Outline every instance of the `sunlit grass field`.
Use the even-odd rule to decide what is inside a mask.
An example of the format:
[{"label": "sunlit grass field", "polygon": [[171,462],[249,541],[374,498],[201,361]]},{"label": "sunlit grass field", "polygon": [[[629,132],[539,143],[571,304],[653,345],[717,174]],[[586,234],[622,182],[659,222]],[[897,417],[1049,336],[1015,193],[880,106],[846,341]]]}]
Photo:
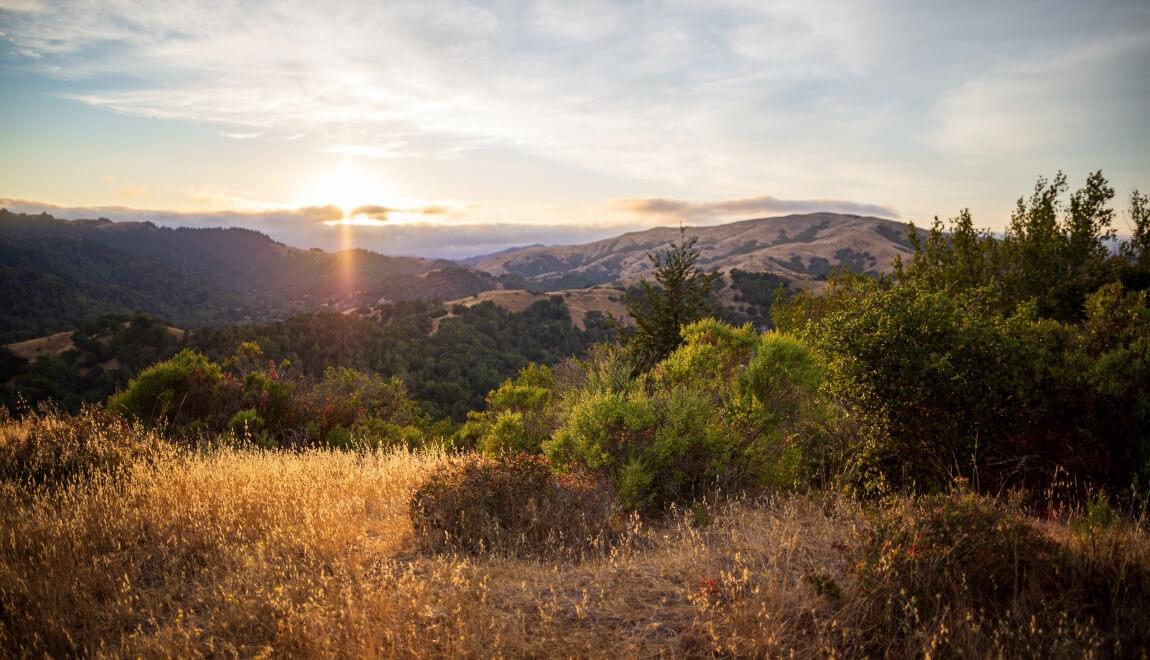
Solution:
[{"label": "sunlit grass field", "polygon": [[[1145,655],[1144,641],[1131,632],[1146,615],[1127,606],[1148,600],[1141,590],[1150,567],[1150,540],[1139,520],[1110,521],[1094,530],[1081,515],[1067,513],[1024,522],[1054,548],[1034,555],[1003,517],[1001,539],[987,538],[987,557],[977,555],[982,539],[919,539],[902,546],[896,534],[876,542],[876,529],[929,513],[924,503],[905,499],[865,505],[832,494],[790,494],[712,502],[644,519],[622,516],[615,535],[575,558],[517,557],[498,548],[471,556],[417,550],[409,517],[409,497],[431,470],[456,459],[436,450],[363,453],[327,451],[279,452],[223,448],[195,451],[153,451],[127,458],[117,469],[41,486],[5,481],[0,500],[0,645],[8,655],[199,656],[535,656],[614,657],[687,656],[1027,655],[1026,651],[1061,657]],[[913,592],[941,567],[977,568],[979,562],[1056,562],[1056,573],[1034,572],[1004,600],[988,604],[949,588],[924,604]],[[125,424],[91,443],[121,443],[126,432],[157,440],[141,428]],[[9,446],[31,431],[27,423],[8,421],[0,437]],[[958,511],[975,496],[953,496]],[[1019,547],[1016,557],[1002,556],[1002,548]]]}]

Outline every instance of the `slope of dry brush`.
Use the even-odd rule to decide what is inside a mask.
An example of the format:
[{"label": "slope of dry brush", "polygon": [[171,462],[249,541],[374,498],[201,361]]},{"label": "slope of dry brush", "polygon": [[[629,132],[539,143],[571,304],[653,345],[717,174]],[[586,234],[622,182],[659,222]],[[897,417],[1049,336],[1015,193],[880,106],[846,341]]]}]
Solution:
[{"label": "slope of dry brush", "polygon": [[[617,541],[577,560],[520,557],[499,551],[467,556],[416,549],[409,521],[410,497],[432,468],[457,459],[434,451],[356,454],[325,451],[278,453],[231,450],[197,454],[166,453],[115,473],[49,487],[6,482],[0,489],[0,646],[10,655],[90,655],[469,656],[832,655],[933,653],[1080,656],[1084,653],[1145,655],[1135,624],[1150,602],[1137,588],[1150,566],[1147,534],[1127,523],[1088,533],[1061,522],[1025,522],[1047,539],[1057,579],[1027,587],[1022,597],[999,600],[991,611],[959,589],[947,590],[948,602],[917,603],[938,580],[938,564],[964,553],[956,569],[978,569],[977,542],[951,543],[934,527],[938,503],[901,502],[882,513],[830,495],[787,496],[698,507],[645,524],[633,519]],[[1125,613],[1089,604],[1112,596]],[[921,538],[933,539],[934,548],[917,547]]]}]

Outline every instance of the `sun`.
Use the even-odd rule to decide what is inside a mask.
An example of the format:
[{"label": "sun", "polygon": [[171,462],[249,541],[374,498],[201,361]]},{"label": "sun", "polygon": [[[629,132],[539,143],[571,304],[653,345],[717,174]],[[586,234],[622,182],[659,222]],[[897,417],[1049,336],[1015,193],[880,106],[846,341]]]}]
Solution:
[{"label": "sun", "polygon": [[315,180],[308,197],[310,204],[320,206],[333,205],[342,209],[344,220],[351,220],[354,210],[360,207],[372,205],[386,205],[390,196],[379,179],[368,176],[349,162],[344,162],[339,168],[322,175]]}]

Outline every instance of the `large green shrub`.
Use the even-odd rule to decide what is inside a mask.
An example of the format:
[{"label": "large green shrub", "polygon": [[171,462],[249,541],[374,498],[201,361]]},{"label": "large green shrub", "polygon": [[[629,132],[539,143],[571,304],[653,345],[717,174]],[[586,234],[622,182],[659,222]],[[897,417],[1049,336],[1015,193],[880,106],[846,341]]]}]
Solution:
[{"label": "large green shrub", "polygon": [[218,427],[229,418],[238,389],[228,380],[220,366],[212,362],[200,353],[186,349],[169,359],[147,368],[129,383],[126,389],[113,396],[109,401],[109,407],[150,424],[165,421],[177,426],[189,426]]},{"label": "large green shrub", "polygon": [[1128,486],[1133,478],[1145,478],[1148,454],[1147,431],[1150,426],[1150,384],[1147,355],[1150,331],[1144,295],[1123,293],[1115,284],[1086,297],[1086,317],[1081,326],[1038,317],[1034,303],[1020,306],[1010,317],[1000,317],[987,307],[978,289],[958,293],[936,290],[917,279],[859,296],[851,306],[832,311],[807,327],[807,335],[828,359],[827,390],[855,422],[856,439],[839,468],[846,483],[860,491],[904,488],[939,489],[958,476],[974,479],[981,488],[996,489],[1006,485],[1044,486],[1061,470],[1081,481]]},{"label": "large green shrub", "polygon": [[615,486],[625,504],[638,509],[693,500],[716,488],[734,489],[797,485],[805,476],[804,437],[815,426],[809,422],[826,418],[826,410],[818,398],[822,369],[807,346],[798,338],[772,333],[761,335],[748,326],[737,328],[709,318],[683,327],[684,343],[645,376],[624,389],[589,387],[567,394],[563,423],[551,439],[543,444],[543,452],[560,464],[572,464],[600,472]]},{"label": "large green shrub", "polygon": [[978,441],[1001,434],[1012,417],[1013,366],[1005,364],[1017,354],[1017,345],[997,329],[993,320],[981,311],[979,301],[907,284],[875,292],[857,300],[855,305],[828,313],[808,334],[828,359],[828,392],[858,420],[861,431],[859,443],[845,469],[852,484],[866,488],[917,486],[938,487],[956,472],[969,476]]},{"label": "large green shrub", "polygon": [[396,444],[407,444],[412,429],[424,423],[417,406],[409,397],[404,382],[397,378],[387,378],[350,369],[333,367],[325,370],[322,381],[304,389],[297,405],[301,408],[301,417],[306,420],[306,441],[342,449],[366,448]]},{"label": "large green shrub", "polygon": [[110,409],[122,411],[149,424],[164,423],[174,435],[224,434],[268,447],[292,447],[315,445],[344,449],[361,449],[395,445],[414,446],[420,443],[426,423],[401,380],[342,368],[329,368],[320,382],[311,382],[299,376],[285,375],[281,367],[263,365],[258,345],[246,344],[227,362],[234,375],[200,354],[187,350],[144,371],[109,402]]}]

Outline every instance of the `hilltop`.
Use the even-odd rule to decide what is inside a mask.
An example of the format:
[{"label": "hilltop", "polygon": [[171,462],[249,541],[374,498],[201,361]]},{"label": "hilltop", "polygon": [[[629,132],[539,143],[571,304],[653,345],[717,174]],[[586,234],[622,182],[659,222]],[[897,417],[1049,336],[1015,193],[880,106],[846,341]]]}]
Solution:
[{"label": "hilltop", "polygon": [[[712,226],[690,226],[685,228],[686,234],[697,238],[701,253],[700,264],[704,269],[726,273],[736,270],[774,274],[796,288],[817,288],[828,273],[844,265],[857,272],[880,273],[889,272],[894,256],[911,254],[906,223],[880,218],[830,213],[814,213],[754,219]],[[563,289],[610,283],[632,283],[651,274],[652,268],[647,253],[665,249],[680,236],[679,228],[659,227],[580,245],[558,246],[532,246],[491,255],[470,262],[475,269],[500,278],[518,277],[532,288],[543,290]]]}]

